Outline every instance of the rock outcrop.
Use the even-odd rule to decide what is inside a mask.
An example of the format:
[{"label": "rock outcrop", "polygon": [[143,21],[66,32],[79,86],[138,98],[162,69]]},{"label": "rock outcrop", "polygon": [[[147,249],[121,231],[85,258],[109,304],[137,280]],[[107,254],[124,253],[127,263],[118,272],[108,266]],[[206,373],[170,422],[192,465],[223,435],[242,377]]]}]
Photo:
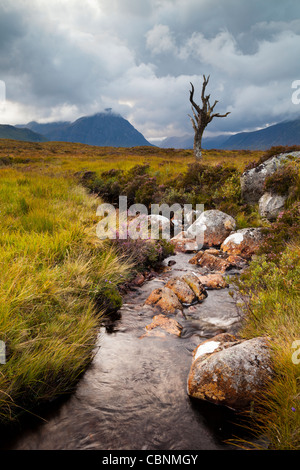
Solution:
[{"label": "rock outcrop", "polygon": [[208,274],[206,275],[198,275],[199,281],[200,279],[201,284],[209,290],[216,289],[222,289],[228,287],[228,285],[226,281],[222,275],[220,274]]},{"label": "rock outcrop", "polygon": [[243,201],[247,203],[252,204],[258,203],[259,199],[263,196],[264,192],[264,183],[267,177],[273,174],[280,166],[282,164],[287,161],[289,156],[300,157],[300,152],[292,152],[290,153],[286,153],[274,156],[262,163],[256,167],[245,171],[241,177],[241,193]]},{"label": "rock outcrop", "polygon": [[198,250],[198,244],[196,240],[194,239],[190,239],[185,231],[181,231],[181,232],[172,238],[171,238],[170,242],[174,247],[176,251],[186,253],[196,251]]},{"label": "rock outcrop", "polygon": [[248,340],[240,340],[228,333],[224,333],[216,336],[200,344],[193,352],[193,359],[188,379],[188,393],[191,397],[208,401],[216,404],[220,404],[235,409],[241,409],[249,406],[251,402],[255,400],[272,377],[272,372],[268,339],[264,337],[259,337]]}]

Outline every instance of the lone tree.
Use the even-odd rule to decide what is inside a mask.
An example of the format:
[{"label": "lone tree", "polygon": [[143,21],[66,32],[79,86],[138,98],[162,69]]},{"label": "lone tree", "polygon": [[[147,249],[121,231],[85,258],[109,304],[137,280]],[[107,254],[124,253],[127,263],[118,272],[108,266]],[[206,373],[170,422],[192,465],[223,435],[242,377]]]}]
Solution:
[{"label": "lone tree", "polygon": [[194,153],[196,160],[200,160],[202,157],[202,139],[203,133],[208,124],[212,121],[214,117],[226,117],[230,112],[222,115],[218,113],[213,114],[213,110],[218,102],[217,99],[211,107],[210,102],[209,104],[210,95],[205,95],[205,90],[209,80],[210,76],[206,78],[203,74],[203,81],[201,97],[202,103],[202,108],[194,102],[194,87],[191,82],[190,101],[192,105],[192,109],[194,118],[189,115],[195,132],[194,137]]}]

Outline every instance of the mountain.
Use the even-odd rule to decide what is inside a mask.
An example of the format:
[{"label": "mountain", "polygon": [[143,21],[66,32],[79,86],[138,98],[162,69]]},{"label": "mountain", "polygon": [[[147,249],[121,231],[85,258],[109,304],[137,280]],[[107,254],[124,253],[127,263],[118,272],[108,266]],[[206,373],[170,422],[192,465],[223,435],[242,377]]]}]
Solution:
[{"label": "mountain", "polygon": [[15,126],[21,128],[25,128],[25,127],[35,132],[44,136],[49,140],[49,136],[51,136],[51,133],[56,131],[63,127],[68,125],[72,123],[67,121],[65,122],[57,122],[42,124],[38,123],[34,121],[32,121],[25,125],[21,125]]},{"label": "mountain", "polygon": [[290,121],[284,121],[260,130],[251,132],[244,132],[233,135],[226,140],[222,147],[224,149],[247,149],[254,150],[259,149],[264,150],[274,146],[284,145],[285,146],[300,145],[300,118]]},{"label": "mountain", "polygon": [[0,138],[3,139],[9,139],[22,141],[39,142],[43,142],[47,140],[44,136],[37,133],[27,128],[18,128],[14,126],[8,125],[0,125]]},{"label": "mountain", "polygon": [[82,117],[73,122],[58,122],[43,124],[32,122],[28,123],[26,127],[45,136],[47,140],[80,143],[98,146],[126,147],[143,146],[153,146],[144,137],[141,133],[136,130],[128,121],[119,115],[107,111],[102,113],[98,113],[94,115]]},{"label": "mountain", "polygon": [[[264,150],[272,147],[281,145],[285,146],[300,145],[300,118],[289,121],[284,121],[260,130],[251,132],[245,132],[237,133],[229,137],[225,133],[216,137],[203,137],[202,144],[204,149],[222,149],[237,150],[241,149],[258,150]],[[164,139],[159,146],[163,148],[192,149],[193,147],[193,135],[186,135],[182,137],[171,137]]]},{"label": "mountain", "polygon": [[[162,148],[193,149],[193,142],[194,138],[193,135],[187,134],[181,137],[170,137],[163,140],[159,146]],[[215,137],[203,137],[202,141],[202,145],[204,149],[218,149],[222,148],[222,144],[227,140],[228,136],[226,134],[222,134]]]}]

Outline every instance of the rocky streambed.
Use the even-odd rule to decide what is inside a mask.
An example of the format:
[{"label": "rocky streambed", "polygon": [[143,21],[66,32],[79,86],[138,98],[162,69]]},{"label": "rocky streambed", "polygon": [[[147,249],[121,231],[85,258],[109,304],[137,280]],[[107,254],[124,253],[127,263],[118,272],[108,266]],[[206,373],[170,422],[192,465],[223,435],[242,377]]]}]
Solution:
[{"label": "rocky streambed", "polygon": [[[225,266],[222,274],[219,265],[217,275],[212,268],[195,263],[195,253],[178,253],[164,261],[164,267],[160,273],[129,292],[124,299],[124,304],[114,319],[108,318],[99,332],[98,349],[93,362],[80,381],[74,394],[62,403],[53,405],[42,419],[34,419],[11,437],[1,436],[1,449],[30,449],[35,450],[52,449],[137,450],[232,449],[225,441],[233,436],[244,434],[245,430],[232,424],[239,418],[229,407],[213,404],[206,400],[193,399],[188,392],[188,379],[197,348],[217,335],[236,335],[240,327],[241,314],[236,303],[234,290],[230,284],[230,275],[239,272],[241,267]],[[161,290],[168,284],[175,290],[174,278],[196,279],[199,275],[205,287],[185,303],[181,297],[180,306],[171,313],[150,301],[153,292]],[[206,256],[214,256],[210,250],[206,250]]]}]

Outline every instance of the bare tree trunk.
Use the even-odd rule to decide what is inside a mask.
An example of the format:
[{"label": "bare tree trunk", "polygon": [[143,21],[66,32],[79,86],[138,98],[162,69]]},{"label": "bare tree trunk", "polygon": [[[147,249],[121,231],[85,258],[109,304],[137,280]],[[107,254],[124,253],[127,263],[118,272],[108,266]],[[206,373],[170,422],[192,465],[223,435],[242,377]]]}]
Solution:
[{"label": "bare tree trunk", "polygon": [[201,132],[195,132],[194,139],[194,154],[196,161],[198,161],[202,159],[202,134],[199,133]]},{"label": "bare tree trunk", "polygon": [[205,90],[209,80],[209,75],[207,79],[204,74],[203,81],[201,97],[202,103],[202,108],[194,102],[194,87],[191,82],[190,100],[192,107],[193,117],[189,116],[191,120],[194,131],[194,153],[196,161],[201,160],[202,156],[202,137],[205,129],[214,117],[226,117],[230,112],[225,113],[227,114],[221,115],[218,113],[212,114],[214,108],[218,102],[217,99],[211,107],[209,101],[210,95],[205,96]]}]

